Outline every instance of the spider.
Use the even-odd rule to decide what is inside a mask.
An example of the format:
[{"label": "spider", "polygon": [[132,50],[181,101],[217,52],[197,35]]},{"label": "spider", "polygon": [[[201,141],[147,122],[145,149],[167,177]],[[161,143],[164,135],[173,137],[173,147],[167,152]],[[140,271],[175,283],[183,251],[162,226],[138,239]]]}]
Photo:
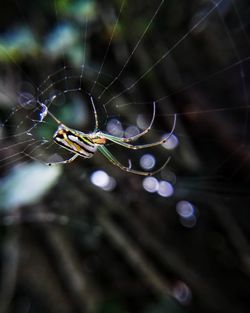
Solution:
[{"label": "spider", "polygon": [[55,121],[59,125],[53,136],[53,139],[55,143],[75,154],[70,158],[62,161],[50,163],[44,163],[47,165],[65,164],[73,162],[78,156],[85,158],[90,158],[98,151],[114,165],[120,168],[121,170],[132,173],[145,176],[151,176],[162,170],[170,160],[170,156],[167,160],[161,167],[154,171],[150,172],[135,170],[131,168],[131,163],[129,160],[129,166],[125,166],[119,162],[107,148],[106,144],[111,142],[122,146],[129,149],[135,150],[147,148],[160,145],[166,142],[172,134],[175,128],[176,122],[176,115],[174,115],[174,121],[172,129],[169,135],[164,139],[149,144],[137,145],[130,144],[150,131],[155,118],[155,102],[153,102],[153,113],[151,121],[147,128],[138,134],[127,138],[122,137],[118,137],[102,132],[98,130],[99,126],[98,118],[96,109],[92,95],[90,98],[94,114],[95,122],[95,127],[93,132],[89,133],[85,133],[68,127],[59,120],[48,110],[46,110],[46,114],[48,113]]}]

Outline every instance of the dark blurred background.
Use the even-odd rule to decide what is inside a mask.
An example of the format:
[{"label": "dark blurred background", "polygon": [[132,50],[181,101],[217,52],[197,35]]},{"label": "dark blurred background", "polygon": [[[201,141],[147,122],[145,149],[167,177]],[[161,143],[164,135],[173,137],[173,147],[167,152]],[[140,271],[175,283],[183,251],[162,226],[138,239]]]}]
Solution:
[{"label": "dark blurred background", "polygon": [[[250,166],[249,143],[249,86],[250,46],[249,29],[250,4],[244,0],[197,0],[141,1],[57,0],[49,1],[9,0],[1,3],[0,22],[0,176],[0,241],[1,280],[0,285],[0,312],[19,313],[61,312],[114,313],[249,312],[250,256],[249,240],[250,232],[249,191]],[[91,93],[96,106],[101,130],[117,136],[132,136],[148,126],[152,117],[153,101],[156,101],[156,117],[151,131],[139,140],[140,144],[154,142],[169,134],[173,126],[174,116],[178,119],[173,134],[163,146],[134,151],[113,144],[107,147],[126,166],[131,163],[133,168],[143,171],[152,171],[158,168],[171,156],[171,160],[163,170],[152,177],[144,177],[124,172],[97,153],[91,160],[79,158],[70,165],[47,167],[42,162],[53,162],[69,157],[66,152],[53,144],[52,136],[58,126],[45,112],[46,107],[68,126],[86,132],[94,130],[94,116],[90,98]]]}]

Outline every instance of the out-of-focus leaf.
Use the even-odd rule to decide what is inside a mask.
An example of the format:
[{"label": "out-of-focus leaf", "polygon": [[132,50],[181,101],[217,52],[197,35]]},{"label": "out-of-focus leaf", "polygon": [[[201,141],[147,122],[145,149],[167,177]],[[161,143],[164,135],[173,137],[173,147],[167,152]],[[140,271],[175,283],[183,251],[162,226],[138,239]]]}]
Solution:
[{"label": "out-of-focus leaf", "polygon": [[17,166],[12,169],[8,176],[7,176],[0,181],[0,208],[3,210],[10,210],[17,207],[24,205],[29,205],[35,203],[45,195],[48,191],[57,181],[62,171],[61,166],[51,166],[53,167],[46,166],[37,162],[33,162],[22,165]]},{"label": "out-of-focus leaf", "polygon": [[75,19],[80,23],[84,23],[85,20],[88,19],[88,21],[94,20],[95,19],[97,10],[96,11],[95,1],[91,0],[79,0],[75,1],[61,0],[57,0],[56,3],[58,9],[60,13],[66,16],[71,17]]},{"label": "out-of-focus leaf", "polygon": [[16,60],[28,55],[34,55],[38,50],[38,45],[31,31],[27,27],[21,26],[10,30],[6,33],[0,37],[0,61],[4,61],[4,62]]},{"label": "out-of-focus leaf", "polygon": [[73,46],[77,41],[79,34],[76,28],[74,27],[69,23],[60,23],[48,34],[44,47],[46,54],[55,57],[63,55],[67,49]]}]

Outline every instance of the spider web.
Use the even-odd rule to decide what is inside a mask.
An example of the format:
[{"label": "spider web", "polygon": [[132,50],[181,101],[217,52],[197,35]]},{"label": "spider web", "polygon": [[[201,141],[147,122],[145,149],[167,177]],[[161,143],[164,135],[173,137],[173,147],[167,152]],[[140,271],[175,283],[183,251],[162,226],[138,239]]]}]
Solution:
[{"label": "spider web", "polygon": [[[174,114],[178,114],[175,134],[179,142],[178,149],[163,151],[159,149],[154,152],[160,164],[168,155],[173,154],[171,168],[178,168],[180,172],[193,175],[202,169],[204,176],[215,177],[222,169],[223,174],[234,164],[230,175],[234,175],[248,167],[247,141],[249,113],[248,75],[250,41],[248,36],[247,13],[249,7],[246,1],[237,1],[216,0],[184,2],[162,1],[145,3],[138,0],[133,5],[125,1],[119,1],[118,5],[107,2],[82,2],[82,15],[77,15],[77,11],[66,11],[61,5],[61,1],[54,1],[46,26],[54,19],[56,23],[49,27],[38,28],[35,43],[29,42],[30,51],[26,52],[19,48],[24,55],[19,59],[6,48],[6,39],[0,49],[7,57],[8,63],[3,64],[2,88],[5,101],[2,106],[1,149],[0,167],[6,169],[29,158],[45,162],[51,162],[68,158],[70,154],[53,143],[53,135],[59,125],[47,114],[48,110],[70,127],[86,132],[94,131],[94,118],[89,95],[93,97],[100,120],[100,129],[119,136],[132,135],[148,125],[152,112],[152,101],[157,103],[157,113],[151,134],[145,140],[154,141],[171,130]],[[28,29],[32,29],[34,17],[27,14],[20,1],[11,3],[21,15],[19,22]],[[127,151],[123,156],[125,162],[131,158],[131,152]],[[198,151],[201,149],[209,151],[201,156]],[[13,25],[7,25],[13,32]],[[238,162],[243,154],[243,162]],[[212,159],[210,149],[214,150]],[[115,147],[111,148],[120,153]]]}]

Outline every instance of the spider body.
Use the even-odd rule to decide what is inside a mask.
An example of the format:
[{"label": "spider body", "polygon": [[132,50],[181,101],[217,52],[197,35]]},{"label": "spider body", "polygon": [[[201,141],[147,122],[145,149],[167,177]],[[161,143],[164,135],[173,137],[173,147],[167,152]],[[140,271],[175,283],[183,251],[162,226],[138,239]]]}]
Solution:
[{"label": "spider body", "polygon": [[105,144],[107,141],[107,139],[102,137],[100,132],[92,133],[87,134],[74,129],[68,127],[63,124],[60,124],[53,137],[53,139],[57,144],[70,151],[76,154],[85,158],[91,158],[97,150],[99,145]]},{"label": "spider body", "polygon": [[[118,161],[106,147],[107,142],[113,143],[132,150],[136,150],[158,146],[166,142],[172,134],[175,128],[176,120],[176,115],[174,115],[174,123],[171,131],[167,137],[161,140],[152,143],[139,145],[131,144],[136,140],[148,133],[152,126],[155,116],[155,102],[153,102],[153,115],[149,126],[144,130],[138,134],[127,138],[123,137],[118,137],[102,132],[98,130],[99,125],[98,121],[97,112],[94,103],[93,98],[90,96],[95,118],[95,126],[94,131],[88,134],[68,127],[59,120],[48,110],[46,111],[54,120],[59,125],[53,137],[54,142],[73,153],[73,157],[62,161],[50,163],[45,163],[48,165],[64,164],[73,162],[78,156],[85,158],[91,158],[98,151],[110,161],[114,165],[120,168],[121,170],[132,173],[145,176],[150,176],[162,170],[166,165],[170,159],[170,156],[167,160],[161,167],[154,171],[150,172],[146,172],[132,169],[130,160],[129,162],[129,166],[125,166]],[[42,108],[45,105],[41,104]]]}]

